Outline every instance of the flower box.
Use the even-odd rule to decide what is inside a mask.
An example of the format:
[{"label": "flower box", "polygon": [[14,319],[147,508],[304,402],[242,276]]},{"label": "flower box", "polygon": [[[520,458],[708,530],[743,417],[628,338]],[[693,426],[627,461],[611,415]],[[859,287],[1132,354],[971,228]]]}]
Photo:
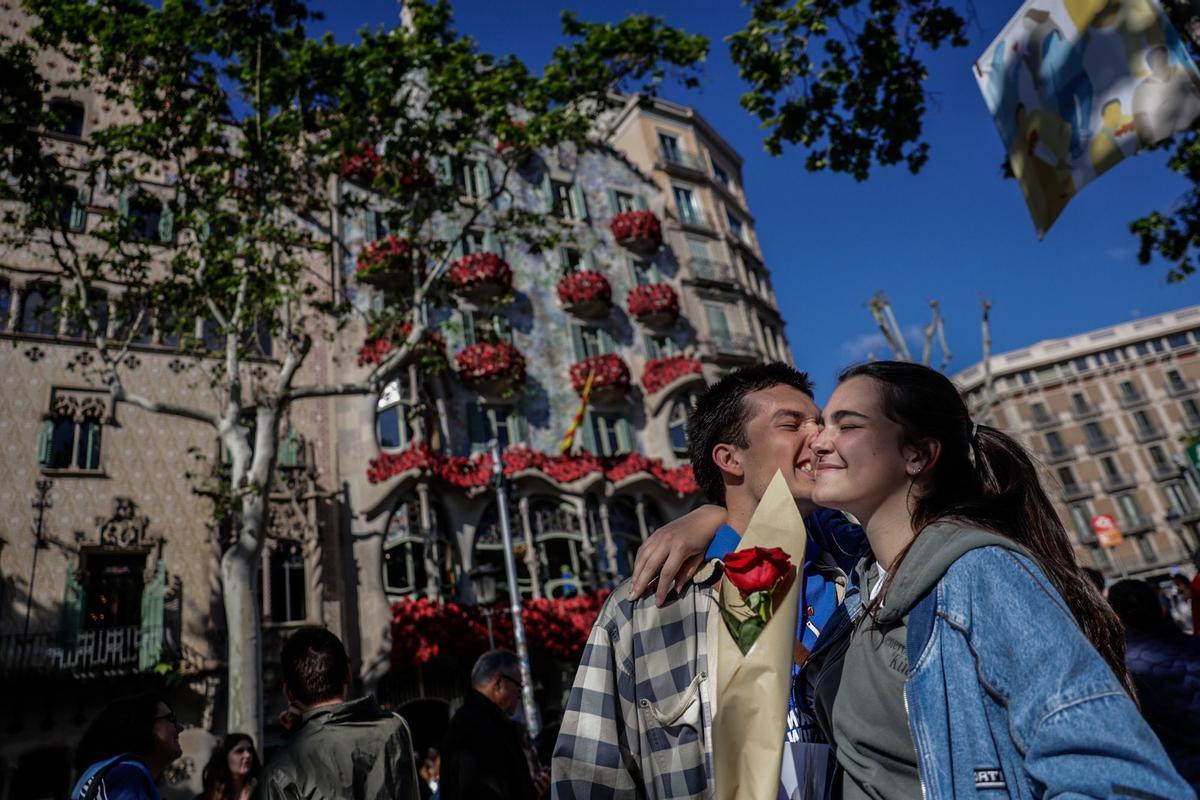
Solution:
[{"label": "flower box", "polygon": [[[410,322],[403,322],[393,328],[392,332],[368,337],[360,348],[358,360],[359,367],[381,363],[401,343],[407,339],[412,329]],[[444,339],[437,330],[426,329],[422,338],[414,347],[413,352],[419,359],[420,366],[429,371],[437,371],[445,368],[448,364]]]},{"label": "flower box", "polygon": [[526,375],[525,359],[513,344],[507,342],[485,343],[471,345],[458,352],[455,357],[458,367],[460,379],[473,389],[484,394],[504,394],[524,382]]},{"label": "flower box", "polygon": [[679,355],[649,360],[646,364],[643,374],[642,383],[647,393],[652,394],[660,390],[685,375],[694,374],[702,374],[702,366],[699,360]]},{"label": "flower box", "polygon": [[418,253],[407,239],[390,235],[382,239],[366,244],[358,254],[356,270],[356,279],[363,283],[384,288],[398,288],[411,285],[414,277],[414,269],[420,265]]},{"label": "flower box", "polygon": [[570,378],[575,391],[582,396],[589,374],[594,373],[591,395],[592,402],[599,404],[620,402],[628,396],[631,380],[629,369],[620,356],[613,354],[606,354],[586,358],[574,364],[570,369]]},{"label": "flower box", "polygon": [[653,327],[666,327],[674,323],[680,312],[679,300],[673,288],[666,282],[635,287],[628,295],[627,304],[628,311],[644,324]]},{"label": "flower box", "polygon": [[356,152],[343,154],[339,172],[342,177],[364,187],[370,187],[381,172],[382,160],[373,147],[369,145],[364,145]]},{"label": "flower box", "polygon": [[510,266],[497,254],[484,252],[470,254],[457,259],[449,268],[447,278],[456,293],[468,299],[479,302],[506,296],[511,293],[513,276]]},{"label": "flower box", "polygon": [[559,280],[557,287],[558,296],[568,310],[581,317],[600,318],[607,316],[611,301],[612,292],[610,283],[602,273],[593,270],[569,273]]},{"label": "flower box", "polygon": [[663,242],[661,224],[656,215],[648,210],[635,210],[617,213],[610,222],[610,229],[617,243],[630,250],[643,255],[648,255],[657,251]]}]

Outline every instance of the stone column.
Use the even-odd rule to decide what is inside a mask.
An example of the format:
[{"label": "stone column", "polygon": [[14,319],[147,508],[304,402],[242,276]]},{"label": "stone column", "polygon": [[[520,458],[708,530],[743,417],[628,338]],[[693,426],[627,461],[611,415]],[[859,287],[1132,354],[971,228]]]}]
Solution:
[{"label": "stone column", "polygon": [[521,497],[518,501],[518,508],[524,534],[526,549],[524,560],[531,579],[532,598],[539,599],[543,596],[540,578],[539,560],[535,545],[529,510],[529,498]]},{"label": "stone column", "polygon": [[603,503],[598,505],[602,531],[604,539],[604,546],[608,568],[605,572],[607,580],[615,582],[619,576],[616,565],[617,549],[611,529],[608,505]]},{"label": "stone column", "polygon": [[428,482],[423,480],[417,484],[417,490],[419,505],[419,520],[423,543],[423,557],[427,580],[425,590],[427,598],[432,601],[441,599],[441,587],[440,562],[438,549],[440,544],[432,519]]}]

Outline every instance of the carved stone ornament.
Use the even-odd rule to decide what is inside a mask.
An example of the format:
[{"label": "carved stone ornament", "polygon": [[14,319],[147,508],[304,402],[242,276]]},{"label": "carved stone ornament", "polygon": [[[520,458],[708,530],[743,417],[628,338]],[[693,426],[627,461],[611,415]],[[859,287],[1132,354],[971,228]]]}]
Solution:
[{"label": "carved stone ornament", "polygon": [[115,497],[114,502],[114,511],[110,518],[96,517],[96,523],[99,529],[100,545],[127,548],[157,544],[157,538],[148,534],[149,518],[139,513],[138,505],[129,497]]},{"label": "carved stone ornament", "polygon": [[54,416],[66,416],[76,422],[83,422],[89,419],[99,421],[104,419],[107,415],[108,408],[104,397],[96,394],[69,394],[56,392],[52,401],[51,411]]},{"label": "carved stone ornament", "polygon": [[268,527],[268,536],[273,539],[292,539],[300,541],[304,541],[310,538],[311,530],[310,522],[294,502],[274,502],[270,504],[270,515]]}]

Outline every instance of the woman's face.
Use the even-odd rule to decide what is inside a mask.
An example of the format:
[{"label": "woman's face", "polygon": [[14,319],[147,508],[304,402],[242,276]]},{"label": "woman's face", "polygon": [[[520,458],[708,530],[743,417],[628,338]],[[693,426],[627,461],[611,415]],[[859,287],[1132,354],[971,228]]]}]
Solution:
[{"label": "woman's face", "polygon": [[228,768],[233,777],[244,778],[249,775],[253,767],[255,751],[252,743],[246,739],[241,739],[234,747],[230,749],[227,755]]},{"label": "woman's face", "polygon": [[884,415],[879,384],[872,378],[857,376],[842,382],[832,394],[823,413],[824,428],[813,444],[813,451],[817,461],[813,499],[818,505],[848,512],[864,522],[886,501],[899,492],[907,492],[911,476],[908,471],[910,464],[902,447],[903,431],[899,425]]}]

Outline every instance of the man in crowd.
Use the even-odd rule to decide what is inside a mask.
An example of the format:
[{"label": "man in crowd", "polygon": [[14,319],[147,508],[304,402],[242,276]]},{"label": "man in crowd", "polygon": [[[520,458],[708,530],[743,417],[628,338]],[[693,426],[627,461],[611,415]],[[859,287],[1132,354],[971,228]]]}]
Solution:
[{"label": "man in crowd", "polygon": [[[729,374],[699,398],[688,423],[689,452],[696,479],[711,504],[687,517],[681,544],[675,534],[656,535],[643,547],[630,592],[619,586],[601,612],[593,629],[569,698],[553,760],[553,796],[561,799],[628,795],[676,798],[703,796],[712,789],[711,712],[714,688],[709,680],[708,619],[716,612],[711,569],[701,570],[699,582],[687,582],[716,529],[717,538],[708,554],[719,556],[735,548],[775,473],[781,470],[809,530],[803,568],[803,602],[798,621],[796,661],[800,667],[840,597],[840,582],[864,549],[862,531],[833,513],[819,513],[811,500],[814,462],[811,445],[821,427],[809,377],[782,363],[752,366]],[[810,719],[791,708],[781,774],[781,797],[793,798],[824,796],[831,776],[831,751]],[[658,585],[659,606],[649,597],[638,599],[664,561],[670,562]],[[806,531],[796,531],[798,545]]]},{"label": "man in crowd", "polygon": [[439,787],[441,800],[534,800],[543,796],[549,783],[549,773],[531,761],[532,743],[528,744],[524,726],[512,718],[521,703],[523,686],[518,657],[511,650],[495,649],[484,654],[476,661],[471,674],[472,689],[468,690],[464,703],[451,720],[442,750],[442,762]]},{"label": "man in crowd", "polygon": [[352,677],[349,658],[341,641],[327,629],[311,626],[298,629],[284,644],[281,657],[285,696],[290,706],[299,712],[286,744],[275,753],[265,768],[260,786],[265,800],[291,800],[295,798],[352,798],[356,800],[417,800],[419,796],[414,752],[410,732],[401,717],[381,711],[373,696],[348,701]]}]

